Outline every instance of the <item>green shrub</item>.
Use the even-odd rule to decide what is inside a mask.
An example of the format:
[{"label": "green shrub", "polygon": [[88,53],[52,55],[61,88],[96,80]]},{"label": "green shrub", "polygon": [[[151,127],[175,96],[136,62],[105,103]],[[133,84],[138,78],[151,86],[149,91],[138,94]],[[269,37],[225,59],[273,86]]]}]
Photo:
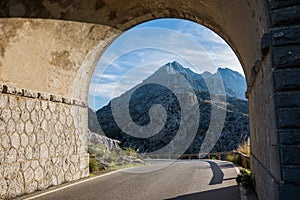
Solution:
[{"label": "green shrub", "polygon": [[105,155],[105,149],[104,145],[100,144],[96,145],[95,144],[91,144],[90,146],[89,144],[88,151],[90,154],[102,157]]},{"label": "green shrub", "polygon": [[111,162],[109,163],[113,165],[118,161],[119,157],[116,151],[111,151],[110,155],[109,153],[107,160],[108,158],[108,162]]},{"label": "green shrub", "polygon": [[235,159],[233,155],[227,155],[226,157],[226,161],[233,162],[234,164]]},{"label": "green shrub", "polygon": [[98,144],[97,146],[98,150],[96,154],[98,156],[103,157],[105,153],[105,148],[103,144]]},{"label": "green shrub", "polygon": [[238,175],[236,179],[237,184],[244,187],[247,191],[247,192],[251,192],[254,191],[254,185],[252,177],[251,171],[247,169],[241,169],[239,174]]},{"label": "green shrub", "polygon": [[246,160],[246,166],[244,166],[245,168],[250,169],[250,160]]},{"label": "green shrub", "polygon": [[235,163],[237,165],[242,166],[242,157],[241,156],[236,154],[237,155],[232,156],[234,157],[233,163]]},{"label": "green shrub", "polygon": [[89,161],[89,169],[90,173],[92,173],[96,171],[99,171],[99,165],[100,163],[94,158],[90,158]]},{"label": "green shrub", "polygon": [[228,161],[240,166],[241,166],[245,168],[250,169],[250,160],[246,160],[246,166],[242,166],[242,156],[237,154],[233,155],[227,155],[226,157],[226,161]]},{"label": "green shrub", "polygon": [[226,156],[226,160],[230,162],[232,162],[237,165],[244,167],[242,168],[250,169],[250,160],[245,158],[245,166],[243,166],[243,159],[241,155],[237,154],[233,155],[230,155]]},{"label": "green shrub", "polygon": [[129,147],[126,147],[121,150],[125,153],[125,155],[136,157],[137,157],[137,152],[133,149]]}]

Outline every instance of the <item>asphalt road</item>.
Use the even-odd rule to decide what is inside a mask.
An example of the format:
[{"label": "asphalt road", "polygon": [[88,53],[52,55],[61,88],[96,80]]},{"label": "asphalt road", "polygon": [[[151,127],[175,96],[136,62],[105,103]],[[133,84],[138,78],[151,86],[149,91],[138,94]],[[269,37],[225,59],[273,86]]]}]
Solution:
[{"label": "asphalt road", "polygon": [[155,164],[122,170],[105,176],[95,178],[66,188],[62,187],[57,191],[52,189],[48,192],[40,194],[37,196],[30,196],[25,198],[44,200],[62,200],[66,199],[79,200],[92,200],[96,199],[103,200],[156,200],[168,199],[185,200],[189,199],[220,200],[240,200],[240,191],[235,181],[236,171],[233,165],[227,162],[207,160],[193,161],[163,161],[155,160]]}]

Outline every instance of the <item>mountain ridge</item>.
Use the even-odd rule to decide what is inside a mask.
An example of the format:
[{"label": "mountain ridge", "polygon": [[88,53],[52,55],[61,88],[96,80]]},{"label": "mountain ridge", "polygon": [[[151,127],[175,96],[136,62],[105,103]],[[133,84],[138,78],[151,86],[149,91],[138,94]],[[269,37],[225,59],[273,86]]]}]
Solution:
[{"label": "mountain ridge", "polygon": [[[240,141],[246,139],[249,135],[249,129],[247,101],[241,98],[242,91],[240,92],[237,87],[231,87],[232,82],[236,81],[240,83],[242,75],[229,69],[218,69],[217,73],[209,75],[208,73],[198,74],[176,62],[168,63],[160,68],[141,83],[137,85],[120,96],[115,98],[107,105],[100,109],[96,112],[98,120],[102,129],[107,136],[121,141],[123,147],[131,147],[137,149],[141,152],[150,152],[169,144],[172,139],[176,134],[181,118],[181,113],[180,104],[178,103],[175,95],[185,91],[184,86],[177,82],[179,80],[177,76],[179,74],[184,76],[191,86],[197,98],[195,101],[199,104],[198,108],[200,113],[200,118],[199,127],[197,131],[197,135],[187,151],[190,153],[195,153],[199,152],[199,147],[202,143],[209,125],[209,120],[211,116],[211,98],[205,79],[210,81],[210,84],[214,84],[213,80],[221,76],[225,87],[227,100],[226,103],[227,107],[225,123],[220,139],[212,151],[223,151],[232,150],[236,148]],[[166,123],[159,133],[150,138],[144,139],[133,137],[123,132],[114,120],[112,112],[112,104],[122,110],[124,106],[124,102],[128,95],[133,95],[130,97],[129,106],[130,116],[137,125],[141,126],[145,126],[151,122],[149,116],[149,111],[154,104],[161,104],[165,109],[167,114]],[[172,86],[174,90],[170,92],[168,88],[155,84],[156,80],[160,83],[166,83]],[[229,137],[233,137],[231,142]],[[228,144],[225,148],[223,144]],[[212,87],[217,87],[217,84]]]}]

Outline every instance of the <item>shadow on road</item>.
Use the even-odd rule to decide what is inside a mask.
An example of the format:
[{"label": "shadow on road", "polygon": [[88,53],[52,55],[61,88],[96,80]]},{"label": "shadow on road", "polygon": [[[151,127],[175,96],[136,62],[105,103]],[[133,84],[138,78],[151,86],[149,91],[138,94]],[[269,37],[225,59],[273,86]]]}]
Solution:
[{"label": "shadow on road", "polygon": [[240,200],[239,189],[239,187],[237,186],[232,186],[228,187],[212,190],[196,193],[184,195],[168,199],[164,199],[167,200],[209,200],[221,200],[219,199],[226,200]]},{"label": "shadow on road", "polygon": [[209,161],[205,161],[208,162],[211,168],[213,173],[213,177],[212,177],[210,182],[209,185],[221,184],[223,182],[224,174],[219,166],[215,162]]}]

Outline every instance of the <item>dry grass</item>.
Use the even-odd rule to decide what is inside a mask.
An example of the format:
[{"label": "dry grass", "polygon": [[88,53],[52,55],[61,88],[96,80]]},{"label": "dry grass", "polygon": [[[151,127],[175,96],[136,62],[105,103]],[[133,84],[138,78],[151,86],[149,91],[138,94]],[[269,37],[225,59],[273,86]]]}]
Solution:
[{"label": "dry grass", "polygon": [[237,151],[241,152],[249,156],[250,156],[250,138],[249,138],[245,141],[244,141],[240,144],[239,145],[237,149]]}]

